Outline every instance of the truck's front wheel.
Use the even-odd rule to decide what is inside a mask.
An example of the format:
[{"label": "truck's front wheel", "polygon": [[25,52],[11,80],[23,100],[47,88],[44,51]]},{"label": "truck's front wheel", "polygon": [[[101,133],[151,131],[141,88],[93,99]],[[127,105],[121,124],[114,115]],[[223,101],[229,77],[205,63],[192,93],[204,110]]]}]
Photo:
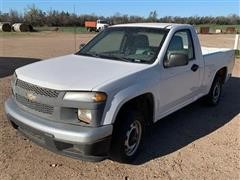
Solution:
[{"label": "truck's front wheel", "polygon": [[140,112],[136,111],[125,111],[127,112],[123,113],[117,121],[114,128],[112,143],[111,150],[110,154],[112,159],[121,162],[128,163],[134,160],[136,157],[142,144],[142,140],[144,129],[144,117]]}]

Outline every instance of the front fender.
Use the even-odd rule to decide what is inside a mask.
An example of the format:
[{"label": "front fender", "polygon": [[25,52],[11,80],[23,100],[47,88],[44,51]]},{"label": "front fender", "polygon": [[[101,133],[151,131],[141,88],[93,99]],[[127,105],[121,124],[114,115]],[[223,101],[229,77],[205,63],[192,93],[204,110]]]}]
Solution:
[{"label": "front fender", "polygon": [[110,102],[106,104],[105,113],[103,116],[104,120],[103,124],[105,125],[114,123],[118,113],[121,108],[125,103],[134,98],[141,95],[146,93],[150,93],[153,94],[154,102],[154,107],[156,107],[155,104],[155,95],[152,90],[152,86],[149,85],[144,87],[144,90],[142,84],[136,84],[122,90],[115,94],[112,98],[108,100]]}]

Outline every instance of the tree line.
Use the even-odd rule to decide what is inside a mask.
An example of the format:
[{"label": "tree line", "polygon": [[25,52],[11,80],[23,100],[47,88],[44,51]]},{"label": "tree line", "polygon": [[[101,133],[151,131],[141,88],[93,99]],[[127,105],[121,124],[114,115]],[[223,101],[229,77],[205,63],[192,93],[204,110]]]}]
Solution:
[{"label": "tree line", "polygon": [[30,24],[34,26],[60,26],[58,27],[65,26],[84,26],[84,22],[87,20],[95,20],[100,19],[108,21],[111,24],[131,23],[148,22],[152,22],[175,23],[183,23],[195,25],[204,24],[232,25],[240,24],[240,15],[233,14],[226,16],[215,16],[217,17],[209,16],[192,16],[188,17],[172,16],[159,17],[156,11],[150,12],[148,17],[144,17],[117,13],[112,16],[108,16],[106,17],[102,16],[98,16],[94,14],[86,14],[78,15],[74,13],[70,13],[65,11],[52,10],[45,12],[33,5],[26,8],[24,13],[22,14],[15,10],[11,10],[7,13],[2,13],[0,10],[0,22],[9,22],[13,23],[20,22],[24,22]]}]

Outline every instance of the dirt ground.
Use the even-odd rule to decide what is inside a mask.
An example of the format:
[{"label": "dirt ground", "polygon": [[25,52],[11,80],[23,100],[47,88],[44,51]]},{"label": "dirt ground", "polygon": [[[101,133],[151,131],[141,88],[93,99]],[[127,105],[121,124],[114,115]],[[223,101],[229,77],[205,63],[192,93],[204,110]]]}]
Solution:
[{"label": "dirt ground", "polygon": [[[10,75],[16,67],[43,59],[71,53],[75,51],[75,36],[71,34],[55,33],[36,33],[29,36],[24,36],[0,37],[0,149],[0,179],[92,179],[197,179],[240,179],[240,59],[236,60],[233,76],[225,87],[220,104],[216,107],[205,107],[201,102],[197,102],[185,108],[162,120],[156,124],[144,140],[144,147],[138,158],[133,165],[122,164],[108,160],[97,163],[86,162],[69,158],[52,153],[34,144],[15,131],[8,123],[3,108],[3,103],[10,94]],[[234,35],[200,35],[201,42],[204,46],[227,47],[233,47],[234,41]],[[77,47],[81,43],[87,42],[94,34],[80,34],[76,36]]]}]

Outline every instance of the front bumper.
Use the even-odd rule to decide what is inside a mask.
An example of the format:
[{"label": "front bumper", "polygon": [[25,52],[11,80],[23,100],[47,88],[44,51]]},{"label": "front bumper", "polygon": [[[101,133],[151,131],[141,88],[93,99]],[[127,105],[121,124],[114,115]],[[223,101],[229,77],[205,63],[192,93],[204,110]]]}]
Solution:
[{"label": "front bumper", "polygon": [[17,105],[13,99],[14,98],[9,98],[5,103],[5,110],[8,118],[14,128],[17,129],[34,142],[52,151],[68,156],[81,159],[93,161],[98,161],[102,160],[107,157],[110,145],[113,126],[109,125],[94,128],[92,127],[86,127],[68,124],[60,123],[55,122],[44,119],[21,110]]}]

